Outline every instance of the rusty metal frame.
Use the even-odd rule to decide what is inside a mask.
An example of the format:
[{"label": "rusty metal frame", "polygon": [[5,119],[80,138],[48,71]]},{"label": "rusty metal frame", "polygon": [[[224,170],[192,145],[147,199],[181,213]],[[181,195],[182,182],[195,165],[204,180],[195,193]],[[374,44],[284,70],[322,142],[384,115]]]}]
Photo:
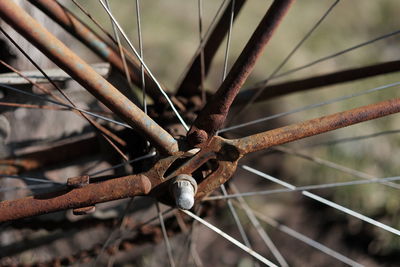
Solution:
[{"label": "rusty metal frame", "polygon": [[79,208],[117,199],[142,195],[151,195],[157,197],[165,197],[169,179],[181,173],[192,173],[212,158],[218,160],[218,168],[199,182],[196,198],[201,199],[232,177],[236,169],[237,163],[244,155],[278,145],[298,140],[348,126],[400,112],[400,98],[397,98],[376,103],[318,118],[264,132],[238,139],[230,140],[215,136],[210,143],[173,173],[165,177],[166,172],[175,160],[181,157],[184,153],[175,156],[171,156],[161,159],[148,171],[142,174],[126,176],[86,185],[79,188],[70,189],[48,195],[42,195],[14,200],[0,202],[0,222],[6,221],[72,208]]},{"label": "rusty metal frame", "polygon": [[259,24],[240,55],[232,67],[226,78],[211,99],[200,113],[193,124],[187,135],[188,143],[194,146],[205,144],[216,134],[225,121],[227,114],[232,103],[241,88],[253,69],[257,60],[285,15],[295,0],[283,0],[279,1],[274,1]]},{"label": "rusty metal frame", "polygon": [[0,1],[0,17],[11,26],[25,38],[33,44],[62,69],[66,72],[122,119],[150,141],[156,147],[163,153],[172,154],[179,150],[177,141],[146,114],[106,80],[97,73],[83,60],[73,52],[16,4],[11,0]]},{"label": "rusty metal frame", "polygon": [[[213,135],[223,121],[239,89],[249,74],[264,46],[271,36],[279,22],[294,0],[275,0],[226,79],[208,106],[203,111],[197,120],[210,120],[218,121],[206,133],[207,143],[203,143],[199,152],[193,155],[169,174],[167,170],[178,160],[188,156],[184,151],[180,151],[175,140],[168,133],[166,142],[160,134],[165,132],[148,117],[138,118],[142,114],[138,108],[118,95],[113,87],[104,80],[100,80],[84,62],[65,47],[49,33],[10,0],[2,0],[0,4],[0,16],[39,48],[91,91],[94,95],[105,103],[115,112],[133,126],[143,130],[143,134],[152,140],[157,147],[172,156],[161,156],[149,170],[140,174],[102,180],[95,180],[78,188],[70,186],[59,192],[14,200],[0,202],[0,221],[5,221],[28,217],[59,210],[81,208],[112,200],[140,195],[152,196],[168,203],[168,185],[171,178],[182,173],[190,174],[198,170],[207,162],[215,160],[217,166],[200,179],[196,199],[200,199],[231,178],[236,169],[237,163],[244,155],[274,146],[294,141],[358,123],[400,112],[400,98],[388,100],[279,128],[238,139],[229,140]],[[205,125],[195,123],[198,130]],[[90,75],[80,73],[86,70]]]}]

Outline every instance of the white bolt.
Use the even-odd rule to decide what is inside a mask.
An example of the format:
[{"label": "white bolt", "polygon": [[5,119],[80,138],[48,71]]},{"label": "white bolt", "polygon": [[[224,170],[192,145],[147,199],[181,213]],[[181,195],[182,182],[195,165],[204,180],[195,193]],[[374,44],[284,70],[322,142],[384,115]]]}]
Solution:
[{"label": "white bolt", "polygon": [[194,197],[197,190],[197,184],[194,178],[188,175],[182,174],[175,177],[175,178],[171,185],[172,186],[171,190],[173,195],[174,196],[176,205],[179,209],[188,210],[192,208],[194,204]]}]

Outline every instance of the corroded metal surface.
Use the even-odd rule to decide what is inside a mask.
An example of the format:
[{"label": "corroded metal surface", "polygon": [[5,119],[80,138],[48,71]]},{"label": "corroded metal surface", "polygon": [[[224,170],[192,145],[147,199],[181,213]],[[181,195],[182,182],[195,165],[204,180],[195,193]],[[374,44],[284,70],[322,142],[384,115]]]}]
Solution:
[{"label": "corroded metal surface", "polygon": [[178,150],[178,145],[176,140],[120,92],[107,81],[93,70],[90,66],[50,33],[41,25],[11,0],[0,1],[0,17],[9,24],[25,38],[33,44],[55,63],[73,77],[79,83],[114,112],[122,119],[140,133],[147,137],[151,143],[164,153],[172,154]]},{"label": "corroded metal surface", "polygon": [[211,138],[223,124],[225,120],[230,107],[235,97],[253,69],[258,58],[261,54],[265,46],[270,39],[294,0],[283,0],[281,1],[274,1],[263,18],[260,23],[233,66],[223,83],[199,115],[193,124],[187,136],[189,144],[196,146],[207,143]]},{"label": "corroded metal surface", "polygon": [[349,69],[302,79],[261,87],[257,87],[239,92],[233,104],[236,105],[246,104],[260,88],[263,88],[263,91],[255,101],[262,101],[287,94],[299,92],[316,88],[328,86],[371,77],[384,74],[400,71],[400,60],[393,61],[357,68]]},{"label": "corroded metal surface", "polygon": [[[40,9],[67,31],[88,47],[99,56],[108,62],[121,73],[124,74],[124,69],[123,62],[118,52],[112,47],[102,38],[81,21],[71,12],[56,1],[54,0],[28,0],[34,5]],[[141,70],[139,61],[134,56],[129,55],[129,61],[127,62],[131,79],[137,86],[141,86]],[[146,90],[157,103],[162,102],[162,96],[153,80],[145,73],[146,77],[145,78]],[[130,54],[128,51],[125,51],[126,54]]]},{"label": "corroded metal surface", "polygon": [[239,149],[242,154],[253,152],[265,149],[269,147],[295,141],[307,137],[316,135],[358,123],[386,116],[392,114],[400,112],[400,98],[398,98],[364,106],[322,117],[283,127],[239,139],[232,140],[233,144]]},{"label": "corroded metal surface", "polygon": [[209,143],[196,153],[170,171],[170,169],[176,161],[187,157],[186,152],[180,152],[175,155],[159,159],[150,170],[138,175],[117,178],[91,184],[74,189],[62,191],[52,196],[39,196],[17,200],[0,202],[0,210],[2,210],[0,221],[10,220],[64,209],[84,207],[111,200],[139,195],[151,195],[168,204],[171,200],[168,191],[170,180],[180,174],[192,174],[202,167],[207,166],[206,174],[199,176],[193,175],[198,183],[198,189],[195,198],[199,200],[217,188],[231,178],[241,157],[246,154],[277,145],[297,140],[369,120],[400,112],[400,99],[393,99],[318,118],[234,140],[229,140],[216,136],[211,139]]},{"label": "corroded metal surface", "polygon": [[151,189],[151,184],[148,178],[143,175],[132,175],[111,179],[98,183],[89,184],[80,188],[69,189],[59,192],[13,200],[0,202],[0,222],[18,219],[68,209],[86,207],[99,203],[130,197],[147,194]]}]

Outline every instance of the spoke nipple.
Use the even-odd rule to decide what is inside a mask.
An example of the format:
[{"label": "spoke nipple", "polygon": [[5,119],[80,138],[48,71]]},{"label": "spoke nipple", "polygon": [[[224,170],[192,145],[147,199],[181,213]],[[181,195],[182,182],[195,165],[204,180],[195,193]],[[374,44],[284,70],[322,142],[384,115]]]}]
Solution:
[{"label": "spoke nipple", "polygon": [[188,210],[192,208],[194,204],[194,198],[195,194],[197,191],[197,184],[194,178],[190,176],[185,174],[181,174],[174,178],[174,180],[171,185],[171,189],[173,196],[174,196],[176,205],[179,209]]}]

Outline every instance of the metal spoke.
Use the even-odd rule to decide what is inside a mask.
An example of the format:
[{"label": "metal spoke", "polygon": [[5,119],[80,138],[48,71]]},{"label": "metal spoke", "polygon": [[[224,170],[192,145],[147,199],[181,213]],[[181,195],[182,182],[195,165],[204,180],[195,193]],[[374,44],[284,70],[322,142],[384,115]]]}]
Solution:
[{"label": "metal spoke", "polygon": [[[384,35],[383,35],[367,41],[361,43],[340,51],[327,56],[321,58],[304,65],[282,73],[275,76],[275,77],[272,78],[275,79],[283,77],[293,73],[304,69],[315,65],[322,62],[336,57],[352,51],[359,48],[376,42],[396,35],[400,33],[400,30],[397,30]],[[258,85],[262,85],[267,81],[265,80],[264,80],[251,87],[258,87]]]},{"label": "metal spoke", "polygon": [[30,182],[43,183],[49,183],[54,184],[65,185],[65,183],[58,182],[50,180],[45,179],[37,178],[22,176],[12,175],[8,175],[0,174],[0,178],[7,178],[14,179],[18,179]]},{"label": "metal spoke", "polygon": [[[271,239],[265,230],[264,230],[256,217],[245,200],[242,197],[239,201],[241,207],[245,212],[246,214],[253,226],[256,230],[261,238],[272,253],[280,265],[281,266],[286,267],[284,266],[289,266],[288,264]],[[231,187],[235,193],[239,193],[236,187],[233,183],[231,183]],[[233,203],[229,200],[231,199],[226,200],[230,203]],[[225,197],[228,194],[224,194]]]},{"label": "metal spoke", "polygon": [[[240,235],[243,240],[245,246],[246,245],[249,249],[253,249],[252,248],[251,244],[238,215],[230,199],[226,199],[226,202],[230,211],[231,214],[239,231]],[[220,187],[223,194],[225,196],[228,194],[226,190],[225,185],[221,185],[221,187]]]},{"label": "metal spoke", "polygon": [[[199,46],[196,51],[188,66],[181,77],[176,95],[190,97],[199,93],[198,90],[199,84],[201,80],[201,64],[200,51],[203,50],[204,52],[205,74],[207,75],[214,57],[223,41],[228,29],[231,12],[231,5],[232,1],[224,0],[221,4],[212,20],[208,29],[203,38],[203,42]],[[235,19],[247,0],[235,0]]]},{"label": "metal spoke", "polygon": [[6,192],[22,190],[42,189],[53,189],[58,188],[60,187],[53,185],[55,184],[39,184],[35,185],[31,185],[18,187],[4,187],[0,188],[0,192]]},{"label": "metal spoke", "polygon": [[[313,89],[318,89],[342,83],[350,82],[362,79],[372,78],[372,77],[398,72],[400,69],[400,60],[392,60],[394,61],[389,61],[361,67],[346,69],[300,79],[291,80],[266,86],[264,92],[255,100],[258,102],[281,96]],[[233,104],[235,106],[239,106],[245,104],[259,87],[256,87],[240,91]]]},{"label": "metal spoke", "polygon": [[251,98],[239,112],[237,112],[237,115],[241,113],[249,107],[260,95],[265,89],[265,87],[270,80],[275,77],[278,73],[289,60],[302,45],[311,35],[320,25],[331,12],[334,8],[339,2],[341,0],[335,0],[333,3],[321,17],[311,28],[289,53],[284,59],[274,70],[266,80],[264,80],[260,88],[255,92]]},{"label": "metal spoke", "polygon": [[72,3],[83,13],[97,26],[97,28],[101,30],[112,42],[116,44],[117,42],[113,36],[90,14],[84,7],[75,0],[71,0]]},{"label": "metal spoke", "polygon": [[[277,229],[282,232],[287,234],[292,237],[328,255],[337,259],[342,262],[347,264],[351,266],[357,266],[361,267],[362,265],[341,254],[310,238],[287,226],[269,217],[262,213],[256,211],[250,208],[250,209],[259,219]],[[238,198],[238,202],[235,201],[234,204],[240,208],[242,207],[239,204],[242,199]]]},{"label": "metal spoke", "polygon": [[[204,266],[196,248],[197,240],[197,228],[198,224],[197,221],[193,221],[189,230],[189,231],[186,230],[187,234],[186,238],[182,247],[181,255],[177,258],[179,258],[178,262],[177,267],[184,266],[188,266],[188,262],[191,255],[194,265],[198,267],[200,267]],[[199,206],[195,211],[196,214],[200,214],[202,206]]]},{"label": "metal spoke", "polygon": [[366,135],[357,136],[353,137],[349,137],[338,139],[336,139],[328,141],[307,145],[301,148],[309,148],[321,146],[328,146],[332,145],[341,144],[349,142],[358,141],[376,137],[387,135],[396,134],[400,133],[400,129],[396,130],[391,130],[378,132]]},{"label": "metal spoke", "polygon": [[52,100],[40,95],[24,91],[4,84],[0,84],[0,87],[2,87],[16,92],[30,96],[36,98],[61,106],[65,107],[69,109],[76,110],[83,113],[103,120],[131,129],[133,129],[131,126],[125,123],[114,120],[82,109],[78,107],[71,106],[57,101]]},{"label": "metal spoke", "polygon": [[190,145],[195,146],[207,143],[216,133],[221,127],[225,121],[227,114],[234,99],[242,86],[247,79],[254,67],[257,60],[261,55],[265,47],[282,20],[295,0],[283,0],[279,1],[274,1],[260,22],[244,48],[232,67],[227,76],[206,106],[201,111],[192,125],[190,130],[187,135],[187,140]]},{"label": "metal spoke", "polygon": [[[371,175],[339,164],[316,157],[311,156],[302,152],[280,146],[272,148],[275,149],[273,150],[279,151],[284,153],[302,158],[316,163],[327,167],[332,168],[357,177],[365,179],[377,179],[377,177]],[[400,189],[400,185],[395,183],[389,182],[384,182],[382,181],[381,183],[391,187],[393,188]]]},{"label": "metal spoke", "polygon": [[[309,192],[305,190],[300,191],[303,195],[329,206],[333,208],[343,212],[349,215],[357,218],[394,234],[400,236],[400,230],[399,230],[368,217],[338,204],[323,198],[315,194]],[[247,166],[245,169],[249,171],[265,178],[269,180],[279,184],[292,190],[296,190],[296,186],[289,184],[267,174],[261,172]]]},{"label": "metal spoke", "polygon": [[[126,59],[122,44],[114,22],[115,21],[111,20],[112,28],[115,41],[116,40],[120,56],[122,60],[124,72],[125,72],[125,76],[131,90],[133,90],[133,86]],[[110,11],[111,13],[111,7],[109,3],[109,0],[105,0],[107,7]]]},{"label": "metal spoke", "polygon": [[[139,0],[135,0],[136,13],[136,17],[138,32],[139,50],[139,54],[142,59],[144,59],[143,46],[143,42],[141,24],[141,12]],[[142,103],[144,111],[147,115],[147,103],[146,92],[145,75],[144,68],[143,64],[140,65],[141,77],[141,86],[140,86],[142,90]]]},{"label": "metal spoke", "polygon": [[227,74],[227,67],[228,63],[229,51],[231,43],[231,39],[233,23],[234,18],[235,14],[235,0],[232,0],[231,3],[231,13],[230,17],[228,33],[227,37],[225,53],[224,60],[223,70],[222,79],[222,83],[225,79]]},{"label": "metal spoke", "polygon": [[182,210],[182,212],[183,212],[194,219],[213,231],[229,241],[247,253],[268,266],[274,267],[278,267],[274,263],[265,258],[256,252],[250,249],[246,246],[240,242],[224,232],[218,228],[199,217],[191,212],[190,211]]},{"label": "metal spoke", "polygon": [[[1,64],[2,64],[32,84],[37,86],[41,90],[47,93],[59,101],[65,104],[70,103],[70,107],[71,106],[76,108],[76,106],[73,102],[65,93],[47,74],[21,47],[11,36],[0,27],[0,30],[6,37],[24,56],[49,82],[66,100],[67,102],[60,98],[56,96],[48,90],[39,85],[8,64],[1,60],[0,59]],[[127,157],[122,152],[114,143],[111,139],[122,144],[118,141],[121,140],[113,134],[108,130],[87,116],[87,114],[83,114],[83,112],[78,111],[78,114],[88,121],[88,123],[98,130],[101,134],[112,147],[116,150],[118,154],[120,154],[123,159],[127,160]]]},{"label": "metal spoke", "polygon": [[[122,233],[124,229],[125,225],[125,220],[129,210],[133,204],[135,198],[131,198],[127,204],[123,212],[120,217],[118,222],[111,231],[103,245],[100,252],[97,256],[94,263],[94,266],[98,266],[98,263],[101,257],[104,253],[107,247],[109,247],[111,243],[117,244],[114,246],[118,248],[123,235]],[[114,255],[110,255],[109,263],[114,261]],[[115,240],[113,240],[114,236],[119,237]],[[108,264],[108,266],[113,266],[113,264]]]},{"label": "metal spoke", "polygon": [[99,0],[100,4],[102,5],[104,9],[113,21],[121,34],[124,38],[128,44],[131,49],[139,60],[142,65],[145,69],[149,76],[152,78],[159,90],[163,95],[169,104],[175,114],[180,122],[188,132],[189,128],[177,110],[169,97],[163,89],[143,60],[143,59],[136,50],[124,31],[115,18],[108,8],[106,6],[103,0]]},{"label": "metal spoke", "polygon": [[92,173],[88,174],[89,176],[94,177],[102,173],[119,168],[124,166],[127,164],[129,164],[146,159],[154,157],[157,154],[156,151],[153,151],[148,154],[141,156],[123,163],[117,164],[111,167],[100,170]]},{"label": "metal spoke", "polygon": [[[204,89],[205,73],[205,61],[204,54],[204,50],[203,46],[200,50],[200,89],[203,103],[205,103],[206,99],[205,88]],[[199,40],[200,44],[203,43],[203,0],[198,0],[198,15],[199,23],[198,21],[199,27]]]},{"label": "metal spoke", "polygon": [[217,133],[222,133],[245,127],[252,125],[270,120],[279,118],[300,112],[313,109],[319,107],[349,99],[367,94],[373,93],[379,91],[390,88],[400,85],[400,82],[396,82],[394,83],[388,84],[374,88],[364,91],[348,95],[335,98],[325,101],[305,106],[288,111],[268,116],[251,121],[222,129]]},{"label": "metal spoke", "polygon": [[[240,197],[246,197],[264,195],[269,195],[279,193],[297,192],[307,190],[312,190],[334,188],[348,186],[359,185],[363,185],[381,183],[400,181],[400,176],[396,176],[394,177],[390,177],[373,179],[369,180],[357,180],[346,182],[333,183],[313,185],[301,186],[293,188],[287,189],[286,188],[282,189],[275,189],[259,191],[238,193],[239,194],[231,194],[224,196],[225,195],[217,196],[212,196],[204,198],[203,201],[209,201],[225,199],[230,199]],[[264,174],[247,166],[248,170],[255,173],[259,175]],[[269,175],[268,178],[272,178]]]},{"label": "metal spoke", "polygon": [[160,209],[158,202],[155,203],[157,210],[157,212],[161,227],[168,255],[169,263],[171,267],[175,267],[175,262],[173,256],[171,244],[170,245],[169,239],[164,222],[163,215]]}]

